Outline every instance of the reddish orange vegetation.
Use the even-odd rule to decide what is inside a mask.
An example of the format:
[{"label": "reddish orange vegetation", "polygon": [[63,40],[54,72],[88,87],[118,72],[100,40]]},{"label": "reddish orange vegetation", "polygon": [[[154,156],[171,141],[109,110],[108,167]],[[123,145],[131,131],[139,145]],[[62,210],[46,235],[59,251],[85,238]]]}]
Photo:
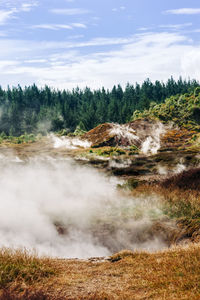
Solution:
[{"label": "reddish orange vegetation", "polygon": [[176,129],[168,130],[161,138],[161,142],[162,146],[167,147],[171,147],[175,148],[180,147],[186,147],[191,144],[189,143],[192,137],[195,132],[186,130],[187,129],[181,128],[183,129]]}]

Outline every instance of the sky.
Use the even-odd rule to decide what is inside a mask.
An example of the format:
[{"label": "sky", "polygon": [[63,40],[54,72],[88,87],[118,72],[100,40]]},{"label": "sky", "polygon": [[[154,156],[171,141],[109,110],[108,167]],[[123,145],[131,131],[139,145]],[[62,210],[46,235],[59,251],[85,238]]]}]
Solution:
[{"label": "sky", "polygon": [[200,80],[200,0],[169,0],[165,1],[157,0],[37,0],[0,0],[0,85],[4,87],[21,85],[22,86],[36,84],[41,87],[48,85],[55,88],[71,90],[76,87],[97,89],[103,87],[111,89],[114,85],[121,84],[123,88],[128,82],[132,84],[139,83],[148,78],[153,81],[158,80],[165,81],[172,76],[176,79],[181,76],[185,79],[195,79]]}]

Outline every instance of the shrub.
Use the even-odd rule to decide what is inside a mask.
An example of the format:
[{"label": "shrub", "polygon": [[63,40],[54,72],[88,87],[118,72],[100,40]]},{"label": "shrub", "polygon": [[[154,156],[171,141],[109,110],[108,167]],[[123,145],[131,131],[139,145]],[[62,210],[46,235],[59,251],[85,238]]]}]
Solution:
[{"label": "shrub", "polygon": [[191,130],[200,131],[200,87],[197,87],[194,93],[181,95],[171,96],[170,98],[166,99],[164,103],[159,104],[150,106],[149,110],[138,111],[138,110],[134,112],[132,119],[133,120],[149,117],[147,118],[158,119],[164,122],[173,122],[178,125],[182,127],[182,126]]}]

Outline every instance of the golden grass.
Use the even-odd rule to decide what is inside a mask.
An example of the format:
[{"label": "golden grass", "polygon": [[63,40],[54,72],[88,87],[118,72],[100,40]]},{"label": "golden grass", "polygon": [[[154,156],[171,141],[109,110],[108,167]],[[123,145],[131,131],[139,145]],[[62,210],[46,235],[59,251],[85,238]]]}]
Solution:
[{"label": "golden grass", "polygon": [[134,196],[143,197],[152,195],[153,197],[157,197],[160,207],[165,215],[169,218],[174,220],[177,226],[176,229],[170,238],[169,245],[173,244],[189,242],[200,242],[200,191],[192,189],[185,190],[181,188],[177,188],[176,186],[172,185],[167,186],[163,185],[157,184],[147,184],[139,186],[135,189],[131,191]]},{"label": "golden grass", "polygon": [[[143,252],[138,252],[124,251],[112,256],[110,260],[102,261],[89,260],[87,261],[78,260],[50,259],[45,261],[45,267],[53,268],[55,272],[50,275],[47,280],[39,276],[37,268],[32,274],[32,280],[27,282],[25,288],[22,280],[18,280],[18,286],[15,281],[10,283],[8,288],[1,290],[0,299],[25,299],[29,300],[34,299],[40,300],[41,299],[89,299],[93,300],[112,299],[168,299],[172,300],[183,299],[188,299],[195,300],[200,299],[200,244],[183,247],[177,247],[173,249],[151,254]],[[36,259],[40,265],[44,265],[44,260]]]},{"label": "golden grass", "polygon": [[51,276],[56,273],[50,265],[50,261],[46,258],[41,259],[25,250],[13,250],[2,248],[0,251],[0,288],[3,289],[7,288],[11,286],[19,285],[19,284],[25,287],[41,281]]},{"label": "golden grass", "polygon": [[179,188],[174,185],[165,186],[159,183],[155,184],[150,184],[142,184],[135,188],[131,192],[133,196],[142,197],[150,196],[151,195],[158,198],[161,205],[165,214],[172,218],[178,219],[180,218],[195,219],[200,218],[200,190],[190,189],[184,190],[186,189]]}]

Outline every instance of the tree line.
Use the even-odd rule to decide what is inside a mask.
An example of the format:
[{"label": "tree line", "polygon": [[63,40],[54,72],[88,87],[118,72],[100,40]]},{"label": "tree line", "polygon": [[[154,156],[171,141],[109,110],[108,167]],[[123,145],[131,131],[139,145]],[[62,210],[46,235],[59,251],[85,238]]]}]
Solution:
[{"label": "tree line", "polygon": [[93,90],[87,87],[82,90],[77,87],[71,91],[67,90],[59,90],[53,89],[47,86],[43,88],[38,88],[35,84],[24,88],[20,86],[4,89],[0,88],[0,133],[7,135],[18,136],[27,133],[44,133],[48,131],[59,131],[63,129],[74,131],[78,127],[83,130],[89,130],[102,123],[107,122],[111,122],[124,123],[129,121],[134,111],[139,110],[149,109],[151,103],[154,102],[158,104],[164,102],[165,99],[173,95],[180,94],[184,94],[193,91],[200,84],[195,80],[184,80],[180,77],[176,82],[172,77],[165,83],[157,80],[153,83],[148,79],[141,84],[137,83],[134,85],[128,83],[124,89],[119,85],[115,86],[110,90],[103,89]]}]

